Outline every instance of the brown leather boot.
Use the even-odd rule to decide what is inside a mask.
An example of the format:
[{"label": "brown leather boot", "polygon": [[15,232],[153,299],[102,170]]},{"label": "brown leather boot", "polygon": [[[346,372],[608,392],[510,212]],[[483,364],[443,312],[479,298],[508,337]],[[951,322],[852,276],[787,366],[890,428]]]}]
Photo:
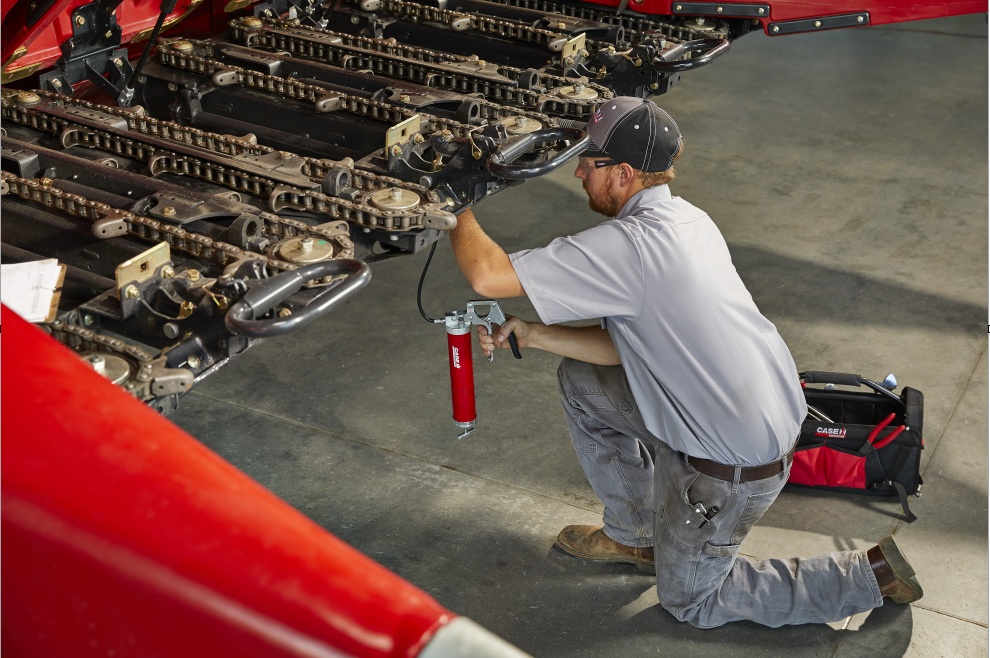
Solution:
[{"label": "brown leather boot", "polygon": [[883,596],[888,597],[896,603],[910,603],[923,597],[923,590],[915,576],[915,572],[906,559],[896,543],[893,536],[891,535],[879,541],[878,545],[868,550],[868,558]]},{"label": "brown leather boot", "polygon": [[572,525],[564,528],[557,537],[556,546],[561,550],[580,559],[604,563],[625,563],[634,565],[637,569],[650,573],[655,573],[653,547],[640,548],[627,546],[611,539],[604,533],[601,527],[577,525]]}]

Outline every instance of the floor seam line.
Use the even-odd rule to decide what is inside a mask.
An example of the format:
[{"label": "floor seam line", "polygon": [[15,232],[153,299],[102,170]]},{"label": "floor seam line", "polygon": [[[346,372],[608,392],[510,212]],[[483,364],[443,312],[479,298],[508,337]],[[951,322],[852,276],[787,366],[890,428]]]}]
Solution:
[{"label": "floor seam line", "polygon": [[965,622],[985,628],[990,628],[990,626],[986,623],[970,619],[948,612],[936,609],[914,602],[909,605],[931,612],[942,615],[951,617],[961,621]]},{"label": "floor seam line", "polygon": [[926,465],[924,473],[921,473],[922,478],[927,472],[936,456],[938,450],[942,444],[942,440],[950,425],[966,393],[969,388],[986,352],[989,340],[985,337],[982,344],[973,366],[960,392],[944,425],[939,434],[930,457]]},{"label": "floor seam line", "polygon": [[574,508],[597,514],[596,510],[586,508],[549,495],[466,471],[447,465],[433,462],[418,456],[362,441],[345,435],[290,419],[268,412],[241,405],[231,401],[213,397],[197,391],[191,391],[190,394],[195,394],[203,398],[267,416],[271,418],[333,437],[340,440],[358,444],[390,454],[397,455],[475,478],[560,503]]}]

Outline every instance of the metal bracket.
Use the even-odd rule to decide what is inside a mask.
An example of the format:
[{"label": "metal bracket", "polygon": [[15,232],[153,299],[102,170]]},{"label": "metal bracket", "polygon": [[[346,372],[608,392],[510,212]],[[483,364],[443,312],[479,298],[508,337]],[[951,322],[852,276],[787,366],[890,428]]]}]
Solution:
[{"label": "metal bracket", "polygon": [[831,29],[869,25],[870,21],[869,12],[860,12],[858,13],[848,14],[770,23],[767,28],[767,33],[772,36],[809,32]]},{"label": "metal bracket", "polygon": [[770,18],[770,6],[766,4],[747,4],[700,2],[684,2],[673,4],[672,13],[676,15],[741,17],[752,18]]}]

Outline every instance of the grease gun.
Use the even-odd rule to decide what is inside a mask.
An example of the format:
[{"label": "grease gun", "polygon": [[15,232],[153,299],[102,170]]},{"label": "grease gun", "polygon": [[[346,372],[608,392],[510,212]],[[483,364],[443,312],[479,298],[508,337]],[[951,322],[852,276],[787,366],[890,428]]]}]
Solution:
[{"label": "grease gun", "polygon": [[[476,413],[472,350],[472,331],[475,326],[482,325],[486,327],[490,335],[494,335],[492,324],[504,324],[506,319],[496,300],[476,300],[467,302],[466,309],[447,313],[443,319],[433,319],[432,323],[445,323],[448,342],[448,351],[454,425],[464,432],[458,435],[459,440],[473,433],[476,428]],[[515,336],[513,331],[509,336],[509,343],[515,358],[522,359]],[[483,315],[476,310],[478,306],[489,308]],[[487,358],[490,363],[493,359],[494,349]]]}]

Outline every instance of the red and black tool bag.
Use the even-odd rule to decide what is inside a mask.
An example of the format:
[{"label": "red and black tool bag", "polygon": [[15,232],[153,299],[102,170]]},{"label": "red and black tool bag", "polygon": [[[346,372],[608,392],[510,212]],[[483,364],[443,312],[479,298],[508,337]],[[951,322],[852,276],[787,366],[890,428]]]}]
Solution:
[{"label": "red and black tool bag", "polygon": [[[857,375],[809,371],[801,374],[810,415],[803,422],[788,483],[854,493],[898,496],[907,522],[916,520],[908,506],[908,495],[919,495],[923,481],[919,473],[923,423],[923,393],[906,386],[897,396],[881,385]],[[873,390],[868,393],[805,386],[816,383],[860,387],[863,383]]]}]

